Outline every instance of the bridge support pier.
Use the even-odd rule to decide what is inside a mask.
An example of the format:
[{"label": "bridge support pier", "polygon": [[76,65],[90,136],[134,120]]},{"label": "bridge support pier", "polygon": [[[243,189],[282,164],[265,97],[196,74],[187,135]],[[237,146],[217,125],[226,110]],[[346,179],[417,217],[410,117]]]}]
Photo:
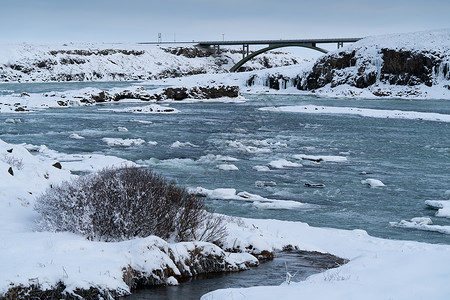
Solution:
[{"label": "bridge support pier", "polygon": [[243,59],[249,55],[249,44],[243,44],[243,48],[242,52],[243,56]]},{"label": "bridge support pier", "polygon": [[338,42],[337,45],[337,49],[339,49],[343,47],[343,42]]},{"label": "bridge support pier", "polygon": [[220,45],[214,45],[214,53],[215,55],[219,55],[220,53]]}]

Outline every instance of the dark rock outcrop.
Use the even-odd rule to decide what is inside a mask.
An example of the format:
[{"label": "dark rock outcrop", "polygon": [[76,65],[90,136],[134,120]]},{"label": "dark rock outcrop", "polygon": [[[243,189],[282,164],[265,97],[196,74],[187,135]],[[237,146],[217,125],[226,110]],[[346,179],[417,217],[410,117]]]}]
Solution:
[{"label": "dark rock outcrop", "polygon": [[411,86],[424,84],[431,87],[434,83],[434,79],[440,72],[443,77],[448,79],[449,75],[448,65],[439,54],[432,51],[424,52],[419,52],[381,48],[377,59],[366,57],[358,53],[357,49],[352,51],[344,51],[323,56],[314,65],[310,71],[297,77],[296,82],[297,88],[301,90],[313,90],[324,87],[329,84],[332,88],[339,85],[346,84],[359,88],[366,88],[376,83],[396,85]]},{"label": "dark rock outcrop", "polygon": [[[125,89],[120,91],[110,92],[99,90],[90,91],[74,97],[76,99],[80,99],[81,102],[90,104],[117,101],[124,99],[135,99],[143,101],[148,101],[152,100],[156,101],[171,100],[179,101],[185,99],[215,99],[224,97],[235,98],[240,96],[240,91],[238,86],[228,86],[221,85],[217,86],[197,86],[189,88],[183,87],[171,87],[165,88],[156,92],[148,91],[143,87],[139,87],[132,89]],[[59,100],[57,103],[61,106],[67,106],[69,102],[65,101]]]}]

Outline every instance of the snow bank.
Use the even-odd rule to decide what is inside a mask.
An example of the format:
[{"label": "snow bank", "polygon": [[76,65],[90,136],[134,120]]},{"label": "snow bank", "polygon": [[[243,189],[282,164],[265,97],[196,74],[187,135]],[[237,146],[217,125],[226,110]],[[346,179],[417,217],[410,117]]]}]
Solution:
[{"label": "snow bank", "polygon": [[42,290],[54,289],[57,284],[62,284],[68,294],[80,289],[88,290],[97,289],[106,296],[110,290],[114,295],[127,295],[137,279],[136,274],[147,279],[150,284],[177,284],[175,277],[186,277],[206,272],[231,271],[243,270],[258,263],[257,259],[248,253],[233,254],[227,253],[215,245],[204,242],[191,242],[172,244],[154,236],[115,243],[95,242],[89,241],[80,236],[66,232],[35,232],[34,227],[40,215],[33,209],[35,197],[50,187],[75,177],[70,172],[80,170],[95,171],[118,163],[130,165],[135,164],[118,158],[93,154],[85,155],[72,155],[59,153],[42,146],[8,144],[0,139],[0,240],[2,244],[0,248],[0,264],[2,268],[0,275],[0,298],[10,289],[17,287],[28,288],[31,284]]},{"label": "snow bank", "polygon": [[264,107],[259,109],[263,111],[299,113],[316,114],[329,114],[352,115],[356,115],[364,117],[381,118],[408,119],[406,120],[420,120],[444,122],[450,122],[450,115],[446,114],[409,111],[393,110],[384,110],[349,107],[334,107],[326,106],[306,105],[304,106],[292,106],[270,107]]},{"label": "snow bank", "polygon": [[450,293],[450,286],[446,284],[450,278],[447,264],[442,263],[450,259],[450,245],[437,245],[408,241],[399,241],[376,238],[370,236],[363,230],[342,230],[310,227],[306,223],[271,220],[258,220],[244,219],[238,224],[231,224],[229,244],[239,245],[241,249],[252,246],[264,248],[271,247],[278,250],[287,245],[303,250],[330,253],[350,260],[347,264],[320,274],[310,276],[305,281],[282,284],[286,272],[280,272],[280,286],[263,286],[247,288],[232,288],[213,291],[203,296],[201,300],[242,299],[256,299],[260,300],[285,299],[289,300],[299,299],[299,295],[305,299],[378,299],[446,299]]}]

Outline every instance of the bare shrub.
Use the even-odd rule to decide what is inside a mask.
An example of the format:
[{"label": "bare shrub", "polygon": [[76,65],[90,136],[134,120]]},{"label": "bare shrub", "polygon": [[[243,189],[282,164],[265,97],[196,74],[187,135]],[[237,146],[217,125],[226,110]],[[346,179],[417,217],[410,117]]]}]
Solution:
[{"label": "bare shrub", "polygon": [[53,231],[68,231],[81,234],[91,240],[116,241],[152,235],[177,241],[200,240],[219,243],[226,234],[225,224],[222,219],[206,211],[204,201],[200,198],[187,192],[187,190],[168,181],[162,176],[154,173],[149,170],[131,167],[116,169],[105,169],[97,173],[84,176],[49,189],[45,193],[38,197],[35,209],[43,216],[38,226],[42,229]]},{"label": "bare shrub", "polygon": [[14,156],[8,155],[5,154],[2,160],[6,163],[13,167],[17,168],[18,170],[22,170],[24,166],[23,162],[21,158],[15,158]]}]

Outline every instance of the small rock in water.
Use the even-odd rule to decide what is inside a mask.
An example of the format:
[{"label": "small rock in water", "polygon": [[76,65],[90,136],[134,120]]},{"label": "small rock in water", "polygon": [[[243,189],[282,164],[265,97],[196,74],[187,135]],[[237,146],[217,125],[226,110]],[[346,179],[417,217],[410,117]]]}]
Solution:
[{"label": "small rock in water", "polygon": [[325,185],[323,184],[317,184],[305,183],[306,188],[307,187],[316,188],[325,188]]}]

